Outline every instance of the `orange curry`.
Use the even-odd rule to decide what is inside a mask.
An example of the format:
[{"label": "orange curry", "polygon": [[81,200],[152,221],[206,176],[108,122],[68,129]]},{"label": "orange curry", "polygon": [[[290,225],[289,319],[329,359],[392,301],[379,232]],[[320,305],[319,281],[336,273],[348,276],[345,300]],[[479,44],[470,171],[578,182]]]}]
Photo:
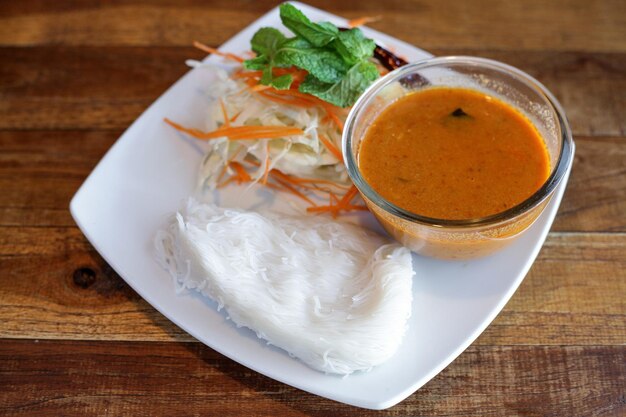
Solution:
[{"label": "orange curry", "polygon": [[550,168],[548,152],[540,134],[531,122],[516,109],[502,101],[475,90],[443,87],[423,90],[399,99],[387,107],[367,130],[361,145],[358,160],[361,173],[373,189],[390,202],[415,214],[440,219],[459,220],[480,218],[501,212],[522,202],[538,190],[548,177]]}]

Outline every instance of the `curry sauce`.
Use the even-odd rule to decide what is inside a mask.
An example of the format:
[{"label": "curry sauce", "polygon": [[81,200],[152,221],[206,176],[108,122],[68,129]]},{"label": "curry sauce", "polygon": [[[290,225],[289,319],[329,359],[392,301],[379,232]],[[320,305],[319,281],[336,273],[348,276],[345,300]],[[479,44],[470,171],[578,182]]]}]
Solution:
[{"label": "curry sauce", "polygon": [[460,88],[430,88],[401,97],[381,112],[366,132],[359,149],[358,162],[361,173],[372,188],[387,200],[408,211],[422,216],[451,220],[463,220],[481,218],[502,212],[522,202],[538,190],[546,180],[550,171],[549,155],[541,135],[529,119],[512,106],[498,99],[475,90]]}]

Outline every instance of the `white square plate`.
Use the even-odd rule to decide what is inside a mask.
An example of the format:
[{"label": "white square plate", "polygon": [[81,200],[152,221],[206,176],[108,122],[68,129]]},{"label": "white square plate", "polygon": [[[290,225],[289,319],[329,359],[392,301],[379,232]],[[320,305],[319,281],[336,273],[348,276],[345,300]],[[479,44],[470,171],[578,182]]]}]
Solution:
[{"label": "white square plate", "polygon": [[[143,113],[114,145],[90,175],[74,197],[70,206],[74,219],[92,244],[121,277],[155,308],[198,340],[241,364],[277,380],[315,394],[359,407],[383,409],[400,402],[436,375],[473,342],[502,309],[519,285],[539,252],[555,216],[567,182],[566,177],[542,215],[525,235],[508,248],[490,257],[468,262],[445,262],[414,256],[415,271],[413,312],[408,331],[398,352],[390,361],[368,372],[341,378],[314,371],[279,349],[268,346],[251,331],[237,328],[220,313],[213,302],[196,294],[176,295],[172,279],[154,260],[152,241],[155,233],[164,223],[167,216],[179,208],[182,201],[194,191],[198,167],[204,148],[165,125],[162,118],[168,117],[183,124],[201,126],[207,105],[204,91],[210,88],[212,73],[201,67],[188,72]],[[281,27],[278,10],[273,9],[223,45],[222,49],[237,53],[249,50],[249,41],[256,30],[264,26]],[[430,57],[428,53],[386,35],[364,28],[365,34],[412,61]],[[240,205],[249,206],[261,200],[270,205],[285,205],[286,196],[280,194],[268,196],[268,191],[253,190],[239,199]],[[314,21],[326,20],[345,27],[345,20],[302,4],[294,4]],[[229,195],[217,196],[221,205],[235,200],[232,191]],[[210,57],[207,61],[220,62],[220,58]]]}]

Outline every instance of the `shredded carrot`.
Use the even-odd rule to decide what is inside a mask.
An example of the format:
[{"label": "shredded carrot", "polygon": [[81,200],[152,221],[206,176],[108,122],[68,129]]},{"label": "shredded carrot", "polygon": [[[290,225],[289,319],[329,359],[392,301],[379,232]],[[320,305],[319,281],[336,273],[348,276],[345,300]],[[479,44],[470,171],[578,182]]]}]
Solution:
[{"label": "shredded carrot", "polygon": [[278,170],[272,169],[270,172],[271,175],[276,177],[282,180],[290,183],[298,187],[313,189],[319,189],[319,187],[317,188],[309,186],[308,184],[318,185],[319,184],[328,184],[342,188],[341,185],[334,182],[328,180],[316,179],[303,179],[285,174]]},{"label": "shredded carrot", "polygon": [[247,91],[257,92],[273,88],[270,86],[264,85],[259,83],[259,80],[254,78],[244,78],[243,80],[247,85],[248,86],[235,93],[238,95],[243,93]]},{"label": "shredded carrot", "polygon": [[303,135],[304,133],[301,129],[292,127],[280,126],[238,126],[221,130],[221,135],[226,136],[231,140],[242,140],[269,139],[282,138],[288,136],[294,136]]},{"label": "shredded carrot", "polygon": [[365,24],[381,20],[383,18],[380,16],[367,16],[363,17],[352,19],[347,22],[347,24],[349,28],[353,28],[365,25]]},{"label": "shredded carrot", "polygon": [[357,194],[358,192],[358,188],[357,190],[356,186],[352,185],[352,186],[339,202],[337,206],[341,207],[345,205],[347,206]]},{"label": "shredded carrot", "polygon": [[341,187],[337,184],[327,180],[305,180],[309,182],[304,182],[299,178],[287,175],[275,169],[270,170],[270,175],[282,184],[287,183],[291,184],[294,187],[304,188],[305,189],[318,192],[322,192],[334,195],[334,193],[332,190],[319,187],[318,183],[328,184]]},{"label": "shredded carrot", "polygon": [[210,54],[214,54],[241,63],[246,60],[245,59],[235,54],[222,52],[217,49],[208,46],[197,41],[193,42],[194,47],[199,49]]},{"label": "shredded carrot", "polygon": [[277,90],[273,91],[274,94],[282,96],[289,96],[295,99],[295,98],[307,101],[315,105],[319,105],[325,108],[327,106],[331,107],[335,107],[328,103],[316,97],[309,94],[303,93],[297,90],[287,89],[289,90]]},{"label": "shredded carrot", "polygon": [[277,138],[281,138],[286,136],[303,135],[304,133],[301,129],[292,127],[280,126],[249,126],[221,127],[214,131],[210,132],[205,132],[191,128],[186,128],[166,118],[163,120],[176,129],[199,139],[207,140],[222,137],[227,137],[231,140],[269,139]]},{"label": "shredded carrot", "polygon": [[254,92],[266,90],[272,88],[271,86],[260,84],[250,87],[247,89]]},{"label": "shredded carrot", "polygon": [[270,171],[270,174],[274,177],[276,181],[282,184],[288,183],[295,187],[308,188],[313,188],[308,186],[303,186],[296,181],[295,182],[294,178],[281,172],[281,171],[274,169]]},{"label": "shredded carrot", "polygon": [[[259,91],[258,94],[267,99],[282,104],[307,108],[315,106],[316,104],[308,100],[296,98],[289,98],[291,99],[275,96],[277,95],[267,93],[266,91]],[[274,90],[271,92],[275,93],[279,90]]]},{"label": "shredded carrot", "polygon": [[299,197],[312,205],[310,206],[316,207],[316,204],[309,198],[303,194],[294,187],[287,182],[277,179],[277,182],[295,195]]},{"label": "shredded carrot", "polygon": [[222,99],[220,97],[219,102],[224,120],[224,127],[230,127],[230,122],[224,103]]},{"label": "shredded carrot", "polygon": [[240,112],[239,112],[233,116],[230,120],[231,123],[235,122],[239,116],[242,112],[241,110]]},{"label": "shredded carrot", "polygon": [[329,206],[335,204],[333,203],[338,203],[339,199],[337,197],[334,193],[330,192],[329,195]]},{"label": "shredded carrot", "polygon": [[269,141],[267,141],[266,144],[266,153],[265,162],[264,160],[265,167],[263,176],[262,180],[262,184],[266,185],[270,169],[270,162],[271,164],[270,158],[270,154]]},{"label": "shredded carrot", "polygon": [[329,205],[325,206],[308,207],[306,212],[330,212],[333,217],[337,217],[340,211],[363,210],[367,210],[366,206],[357,205],[349,204],[358,192],[357,188],[353,185],[345,195],[336,204],[330,203]]},{"label": "shredded carrot", "polygon": [[[351,203],[358,191],[353,184],[340,200],[333,191],[309,186],[308,184],[317,184],[315,183],[330,184],[336,186],[341,186],[329,180],[313,179],[304,179],[285,174],[276,169],[271,169],[264,172],[264,176],[273,178],[274,182],[265,181],[264,186],[277,190],[288,192],[310,204],[306,212],[317,213],[329,212],[335,219],[341,212],[358,211],[364,211],[368,210],[366,206]],[[220,183],[217,187],[221,188],[233,182],[240,184],[253,181],[251,177],[240,162],[228,162],[235,172],[233,176]],[[298,188],[315,191],[323,191],[329,193],[329,205],[319,206],[302,192]],[[247,159],[242,161],[257,167],[262,166],[259,162]]]},{"label": "shredded carrot", "polygon": [[[217,188],[221,188],[225,186],[234,181],[240,184],[251,181],[251,177],[242,165],[237,162],[233,161],[239,151],[239,149],[223,168],[222,172],[218,178],[217,182],[218,182]],[[223,174],[227,171],[228,167],[232,167],[236,174],[232,176],[223,182],[219,182],[223,176]]]},{"label": "shredded carrot", "polygon": [[233,162],[230,164],[236,172],[237,174],[237,178],[238,182],[248,182],[252,180],[252,178],[241,164],[237,162]]},{"label": "shredded carrot", "polygon": [[285,189],[279,185],[272,183],[268,183],[265,185],[269,188],[277,190],[284,191]]},{"label": "shredded carrot", "polygon": [[336,125],[338,127],[340,131],[343,131],[344,125],[343,123],[335,113],[327,108],[326,107],[326,112],[328,116]]},{"label": "shredded carrot", "polygon": [[[298,69],[295,66],[290,68],[274,68],[272,72],[274,76],[291,75],[293,81],[291,87],[292,89],[297,88],[300,82],[304,80],[304,79],[308,73],[306,71]],[[247,81],[251,80],[254,81],[259,82],[263,75],[263,72],[258,70],[251,70],[249,71],[238,71],[231,75],[231,78],[236,79],[243,79]]]},{"label": "shredded carrot", "polygon": [[176,129],[180,131],[188,134],[194,137],[199,138],[203,138],[203,135],[206,135],[206,133],[196,129],[190,128],[186,128],[181,125],[174,122],[167,118],[164,118],[164,121]]},{"label": "shredded carrot", "polygon": [[216,182],[219,183],[222,179],[225,174],[226,174],[227,170],[230,165],[238,155],[243,148],[243,147],[240,146],[235,152],[227,161],[222,168],[222,169],[218,177]]},{"label": "shredded carrot", "polygon": [[327,138],[323,135],[319,134],[321,135],[318,135],[319,139],[324,145],[339,161],[343,161],[343,155],[341,151],[331,142],[329,138]]},{"label": "shredded carrot", "polygon": [[282,176],[284,179],[289,181],[299,186],[303,186],[303,184],[312,184],[317,185],[321,184],[334,186],[343,189],[349,189],[349,187],[341,184],[334,181],[321,179],[301,178],[292,176],[285,174],[275,169],[271,171],[276,175]]},{"label": "shredded carrot", "polygon": [[[299,91],[294,89],[289,89],[287,90],[272,90],[273,98],[283,103],[299,105],[302,107],[311,107],[315,105],[319,105],[325,109],[327,113],[341,112],[343,109],[328,103],[314,96]],[[289,97],[289,99],[281,100],[277,96]],[[336,117],[336,113],[332,115]],[[340,120],[341,127],[342,128]]]},{"label": "shredded carrot", "polygon": [[323,187],[316,184],[296,183],[296,186],[303,189],[313,192],[319,192],[327,194],[333,193],[332,189]]},{"label": "shredded carrot", "polygon": [[291,176],[285,174],[279,170],[275,169],[274,168],[271,172],[272,176],[274,176],[285,181],[294,183],[294,185],[297,185]]},{"label": "shredded carrot", "polygon": [[220,173],[219,177],[217,177],[217,182],[219,183],[222,179],[228,170],[228,168],[230,165],[235,159],[239,153],[243,148],[243,146],[239,146],[241,147],[238,147],[234,154],[229,158],[228,159],[224,165],[221,172]]},{"label": "shredded carrot", "polygon": [[335,217],[342,211],[350,210],[353,206],[349,204],[358,192],[357,188],[353,185],[348,191],[336,205],[330,205],[323,208],[319,208],[311,207],[307,208],[307,212],[320,212],[327,211],[332,213],[333,217]]}]

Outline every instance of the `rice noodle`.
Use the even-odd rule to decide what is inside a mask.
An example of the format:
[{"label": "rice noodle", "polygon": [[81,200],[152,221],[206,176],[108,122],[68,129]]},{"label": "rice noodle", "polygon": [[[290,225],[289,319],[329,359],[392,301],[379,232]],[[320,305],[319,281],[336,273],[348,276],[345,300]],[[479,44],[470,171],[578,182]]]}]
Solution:
[{"label": "rice noodle", "polygon": [[409,250],[361,227],[317,217],[292,217],[222,208],[190,199],[185,206],[155,238],[158,259],[174,278],[181,289],[194,289],[215,300],[238,326],[247,326],[268,342],[285,350],[313,368],[327,373],[346,374],[369,369],[389,359],[396,351],[403,337],[411,311],[413,274]]}]

